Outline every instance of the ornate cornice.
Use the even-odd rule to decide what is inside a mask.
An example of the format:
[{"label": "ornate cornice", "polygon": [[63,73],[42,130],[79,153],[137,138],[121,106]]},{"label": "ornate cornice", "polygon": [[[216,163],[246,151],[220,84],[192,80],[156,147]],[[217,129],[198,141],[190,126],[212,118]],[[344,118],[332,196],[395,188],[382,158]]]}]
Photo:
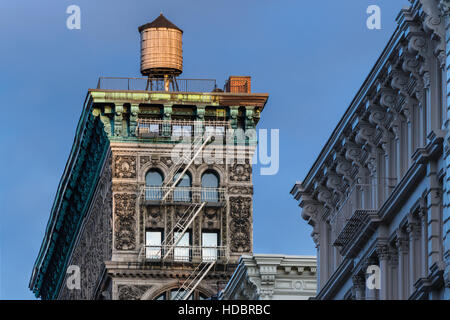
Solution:
[{"label": "ornate cornice", "polygon": [[92,200],[96,185],[109,150],[109,143],[100,117],[92,115],[92,104],[87,104],[84,109],[77,128],[76,138],[63,175],[60,182],[51,213],[46,233],[37,259],[35,264],[30,282],[30,288],[36,296],[45,299],[52,299],[56,297],[64,277],[67,264],[78,232]]}]

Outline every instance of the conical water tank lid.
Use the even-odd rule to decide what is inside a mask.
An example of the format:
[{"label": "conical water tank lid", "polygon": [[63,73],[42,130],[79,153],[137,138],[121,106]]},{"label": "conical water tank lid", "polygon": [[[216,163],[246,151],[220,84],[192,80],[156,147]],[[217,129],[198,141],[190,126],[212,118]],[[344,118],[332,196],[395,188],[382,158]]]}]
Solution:
[{"label": "conical water tank lid", "polygon": [[181,31],[183,34],[183,30],[181,30],[181,29],[171,22],[161,13],[155,20],[149,23],[143,25],[138,28],[139,32],[141,32],[146,29],[153,28],[166,28],[175,29]]}]

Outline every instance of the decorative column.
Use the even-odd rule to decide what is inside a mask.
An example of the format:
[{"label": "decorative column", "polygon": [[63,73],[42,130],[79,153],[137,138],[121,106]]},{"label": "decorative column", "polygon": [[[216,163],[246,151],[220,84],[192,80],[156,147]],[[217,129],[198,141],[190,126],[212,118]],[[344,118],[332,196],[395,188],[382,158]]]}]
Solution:
[{"label": "decorative column", "polygon": [[352,290],[353,295],[355,298],[355,300],[365,300],[365,293],[366,283],[364,275],[363,275],[359,273],[352,276],[352,281],[353,285]]},{"label": "decorative column", "polygon": [[405,235],[402,230],[398,229],[397,232],[396,246],[398,251],[398,277],[397,275],[398,283],[398,296],[400,300],[404,300],[408,299],[409,295],[409,290],[408,282],[409,278],[408,273],[408,254],[409,244],[407,239]]},{"label": "decorative column", "polygon": [[245,129],[251,129],[255,128],[253,114],[254,116],[254,107],[250,107],[248,106],[244,108],[246,108],[245,121]]},{"label": "decorative column", "polygon": [[205,112],[205,106],[203,105],[197,105],[196,108],[196,121],[194,125],[194,136],[197,137],[202,136],[204,132],[204,128],[205,124],[204,122]]},{"label": "decorative column", "polygon": [[419,215],[421,231],[421,245],[420,243],[421,251],[421,263],[420,267],[421,271],[420,276],[422,278],[426,278],[428,274],[428,234],[427,229],[428,218],[427,213],[426,206],[422,198],[422,202],[421,207],[419,210]]},{"label": "decorative column", "polygon": [[123,125],[123,104],[117,103],[115,105],[114,124],[114,136],[120,136],[122,135]]},{"label": "decorative column", "polygon": [[407,147],[406,145],[407,151],[407,167],[411,166],[412,159],[412,155],[414,151],[414,125],[413,123],[415,110],[418,108],[418,101],[411,97],[407,97],[403,110],[403,112],[406,118],[407,132]]},{"label": "decorative column", "polygon": [[136,136],[137,134],[137,125],[139,109],[139,104],[131,104],[130,109],[130,135],[132,136]]},{"label": "decorative column", "polygon": [[438,164],[434,161],[430,161],[427,166],[427,173],[430,188],[427,193],[426,198],[427,196],[428,226],[428,246],[429,250],[428,263],[430,267],[434,264],[439,264],[441,261],[442,245],[441,220],[441,187],[438,180]]},{"label": "decorative column", "polygon": [[[410,213],[407,218],[408,219],[407,226],[407,230],[409,241],[409,280],[410,292],[414,292],[414,284],[420,276],[420,267],[421,261],[420,250],[420,225],[417,220],[417,219],[413,213]],[[423,259],[427,259],[424,256]]]},{"label": "decorative column", "polygon": [[388,246],[387,244],[383,242],[378,242],[376,250],[378,255],[380,271],[380,300],[385,300],[389,299],[388,294],[389,284],[388,280],[388,276],[389,272],[388,271],[389,251]]},{"label": "decorative column", "polygon": [[372,265],[378,265],[378,261],[376,258],[370,257],[369,259],[368,257],[364,265],[364,270],[366,278],[365,281],[366,285],[365,292],[365,299],[368,300],[377,300],[378,293],[378,289],[374,288],[375,289],[370,289],[368,285],[367,287],[367,283],[369,276],[372,274],[368,274],[367,271],[368,267]]},{"label": "decorative column", "polygon": [[172,108],[172,104],[166,104],[164,105],[163,116],[163,126],[162,130],[163,132],[163,136],[169,136],[172,134],[171,129],[171,123]]},{"label": "decorative column", "polygon": [[[444,142],[445,175],[443,188],[445,193],[444,194],[443,219],[444,261],[445,265],[444,276],[445,288],[444,295],[444,299],[450,300],[450,193],[450,146],[450,126],[449,122],[450,112],[450,98],[447,91],[446,111],[447,109],[444,125],[446,135]],[[450,52],[447,48],[450,48],[450,0],[440,0],[440,6],[445,22],[446,46],[447,50],[446,53],[446,62],[445,66],[446,74],[445,82],[448,83],[450,80],[450,74],[449,70],[450,66]]]},{"label": "decorative column", "polygon": [[388,262],[389,269],[388,278],[389,288],[388,299],[392,300],[397,299],[398,299],[398,252],[395,248],[391,247],[389,249],[389,264]]},{"label": "decorative column", "polygon": [[230,106],[230,124],[232,129],[237,129],[238,123],[238,112],[239,106]]}]

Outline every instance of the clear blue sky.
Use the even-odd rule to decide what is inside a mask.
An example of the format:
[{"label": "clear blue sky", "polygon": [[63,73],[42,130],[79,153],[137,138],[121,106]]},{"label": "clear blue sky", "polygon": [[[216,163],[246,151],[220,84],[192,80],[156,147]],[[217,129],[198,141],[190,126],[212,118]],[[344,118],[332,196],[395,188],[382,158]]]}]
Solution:
[{"label": "clear blue sky", "polygon": [[[314,245],[310,237],[311,229],[300,217],[300,209],[289,193],[295,181],[303,179],[329,136],[383,49],[394,29],[396,16],[407,0],[326,0],[318,1],[230,0],[226,1],[198,0],[119,1],[115,0],[77,1],[33,1],[1,0],[0,5],[0,99],[2,114],[0,129],[0,145],[2,152],[0,159],[0,299],[34,299],[27,287],[33,265],[41,243],[57,187],[69,153],[87,89],[95,87],[99,76],[139,76],[139,35],[136,27],[154,19],[161,11],[184,31],[184,78],[216,78],[220,86],[229,75],[252,75],[252,91],[269,93],[270,97],[258,128],[280,128],[280,170],[276,176],[260,176],[256,166],[254,177],[255,190],[254,205],[254,253],[315,254]],[[374,3],[382,9],[382,30],[366,29],[366,8]],[[81,30],[67,30],[66,25],[66,8],[72,4],[81,6]]]}]

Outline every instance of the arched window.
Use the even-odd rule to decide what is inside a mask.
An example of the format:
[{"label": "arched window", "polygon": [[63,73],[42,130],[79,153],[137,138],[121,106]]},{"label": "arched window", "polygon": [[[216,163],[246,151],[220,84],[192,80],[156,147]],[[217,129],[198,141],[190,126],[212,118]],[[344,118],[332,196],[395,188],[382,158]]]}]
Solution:
[{"label": "arched window", "polygon": [[[174,201],[186,202],[190,202],[191,200],[192,195],[191,190],[192,181],[191,176],[187,171],[181,178],[178,182],[175,188],[173,196]],[[180,176],[181,172],[179,172],[174,176],[173,181],[177,181]]]},{"label": "arched window", "polygon": [[219,178],[218,176],[215,172],[211,171],[206,171],[202,176],[201,180],[202,188],[202,201],[213,202],[218,202],[219,200],[219,189],[218,191],[219,183]]},{"label": "arched window", "polygon": [[159,170],[155,169],[150,169],[147,173],[145,178],[146,182],[146,193],[145,191],[146,200],[151,200],[156,201],[161,200],[163,196],[162,187],[163,182],[164,178],[162,174]]}]

